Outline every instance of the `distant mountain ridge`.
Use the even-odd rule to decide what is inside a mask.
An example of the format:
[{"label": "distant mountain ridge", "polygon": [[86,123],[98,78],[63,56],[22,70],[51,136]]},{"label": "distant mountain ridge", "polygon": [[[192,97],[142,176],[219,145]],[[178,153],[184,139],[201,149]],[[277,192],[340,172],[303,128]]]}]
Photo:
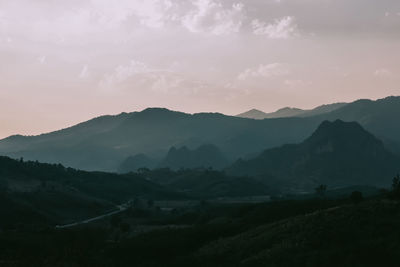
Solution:
[{"label": "distant mountain ridge", "polygon": [[299,144],[286,145],[266,150],[257,157],[246,161],[240,160],[227,169],[228,174],[241,176],[246,175],[254,177],[273,184],[281,184],[281,186],[289,188],[310,189],[320,184],[327,184],[331,186],[338,187],[357,185],[366,185],[383,186],[389,183],[392,176],[400,170],[400,158],[387,151],[381,141],[365,130],[357,122],[344,122],[339,119],[333,122],[324,121],[311,136]]},{"label": "distant mountain ridge", "polygon": [[264,119],[278,118],[297,117],[308,117],[322,114],[330,112],[345,106],[348,103],[333,103],[335,104],[322,105],[310,110],[305,110],[297,108],[285,107],[271,113],[266,113],[257,109],[253,109],[243,113],[237,115],[237,117],[255,119],[261,120]]},{"label": "distant mountain ridge", "polygon": [[[24,157],[29,160],[39,160],[40,162],[61,163],[66,166],[87,170],[117,171],[122,162],[132,155],[144,154],[151,158],[162,158],[172,146],[179,147],[198,147],[204,144],[214,144],[232,161],[240,157],[259,154],[262,150],[290,143],[298,143],[310,136],[322,121],[340,119],[346,121],[357,121],[367,130],[382,140],[387,148],[400,154],[400,125],[398,121],[400,114],[400,97],[389,97],[378,101],[362,100],[347,104],[330,112],[304,117],[277,118],[260,120],[241,118],[215,113],[208,113],[188,114],[160,108],[150,108],[140,112],[124,113],[114,116],[105,116],[94,119],[63,130],[37,136],[13,136],[0,141],[0,154],[16,158]],[[330,105],[318,108],[326,110]]]},{"label": "distant mountain ridge", "polygon": [[[16,136],[0,140],[0,153],[14,158],[23,157],[30,160],[38,160],[42,162],[59,163],[71,167],[87,170],[116,171],[118,167],[127,157],[137,154],[144,154],[154,158],[159,158],[166,154],[172,146],[179,147],[183,146],[194,147],[209,143],[214,144],[220,148],[223,153],[232,159],[238,158],[242,155],[258,152],[261,147],[269,147],[289,141],[293,142],[304,137],[309,133],[307,125],[313,126],[315,123],[311,121],[305,123],[297,118],[289,119],[290,123],[283,123],[279,120],[269,121],[255,121],[214,113],[189,114],[156,108],[152,108],[139,112],[97,118],[70,128],[47,134],[26,137]],[[268,130],[281,128],[283,133]]]}]

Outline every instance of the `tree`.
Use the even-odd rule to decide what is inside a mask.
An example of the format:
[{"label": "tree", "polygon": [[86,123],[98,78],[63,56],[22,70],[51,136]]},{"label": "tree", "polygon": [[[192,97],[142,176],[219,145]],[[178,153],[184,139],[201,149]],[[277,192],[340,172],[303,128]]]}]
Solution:
[{"label": "tree", "polygon": [[327,186],[323,184],[322,184],[317,187],[315,189],[316,194],[320,197],[325,197],[326,192],[327,190]]},{"label": "tree", "polygon": [[110,222],[111,226],[115,228],[119,226],[121,224],[122,220],[118,215],[114,215],[113,217],[112,215]]},{"label": "tree", "polygon": [[353,191],[350,196],[350,198],[354,204],[358,204],[359,203],[364,199],[363,196],[362,192],[358,191]]},{"label": "tree", "polygon": [[145,167],[142,167],[137,169],[137,173],[143,175],[148,174],[150,171],[150,169]]},{"label": "tree", "polygon": [[6,192],[8,189],[8,182],[5,180],[0,180],[0,193],[2,192]]},{"label": "tree", "polygon": [[120,228],[122,232],[126,232],[125,233],[130,231],[131,227],[130,224],[129,224],[125,222],[124,222],[120,224]]},{"label": "tree", "polygon": [[140,205],[140,200],[138,198],[134,198],[133,203],[133,207],[138,208]]},{"label": "tree", "polygon": [[398,173],[397,176],[394,177],[392,181],[392,194],[394,198],[400,198],[400,176]]},{"label": "tree", "polygon": [[150,199],[147,201],[147,204],[148,208],[152,208],[154,205],[154,201]]}]

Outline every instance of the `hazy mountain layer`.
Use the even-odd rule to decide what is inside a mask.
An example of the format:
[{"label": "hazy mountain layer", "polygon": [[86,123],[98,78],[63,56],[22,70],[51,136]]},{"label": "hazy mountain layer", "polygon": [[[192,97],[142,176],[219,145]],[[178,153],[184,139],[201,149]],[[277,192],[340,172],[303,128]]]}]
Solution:
[{"label": "hazy mountain layer", "polygon": [[205,168],[222,169],[228,165],[228,161],[222,153],[216,146],[210,144],[208,145],[203,145],[193,150],[188,149],[186,146],[179,148],[172,147],[166,156],[159,165],[159,167],[167,167],[175,170],[183,168]]},{"label": "hazy mountain layer", "polygon": [[226,170],[231,175],[249,175],[275,185],[280,185],[287,188],[311,189],[320,184],[325,184],[336,187],[355,185],[370,185],[383,186],[389,183],[392,176],[400,170],[400,159],[385,149],[383,143],[371,134],[366,131],[357,123],[338,121],[332,122],[324,121],[314,133],[301,144],[285,145],[281,147],[266,150],[256,158],[246,161],[240,160]]},{"label": "hazy mountain layer", "polygon": [[[230,160],[259,153],[263,150],[289,143],[299,143],[312,133],[322,121],[341,119],[345,121],[357,121],[367,130],[383,141],[389,150],[399,151],[400,135],[400,125],[398,121],[400,114],[400,97],[389,97],[378,101],[360,100],[340,107],[328,105],[317,109],[324,110],[323,114],[302,118],[287,118],[256,120],[228,116],[212,113],[188,114],[161,109],[147,109],[141,112],[125,113],[115,116],[105,116],[88,121],[64,130],[38,136],[13,136],[0,141],[0,154],[17,158],[22,157],[33,160],[54,163],[61,163],[67,166],[88,170],[99,170],[116,171],[123,161],[130,156],[143,153],[152,158],[162,158],[172,146],[179,147],[186,146],[191,148],[206,144],[215,144]],[[333,107],[338,109],[327,112]]]},{"label": "hazy mountain layer", "polygon": [[255,109],[253,109],[243,113],[236,115],[238,117],[263,120],[262,119],[278,118],[297,117],[308,117],[322,114],[330,112],[345,106],[348,103],[333,103],[335,104],[322,105],[310,110],[306,110],[295,108],[286,107],[278,110],[276,112],[268,113]]},{"label": "hazy mountain layer", "polygon": [[[228,116],[220,114],[202,113],[193,115],[161,109],[148,109],[141,112],[137,112],[104,118],[98,118],[65,130],[33,137],[14,136],[0,141],[0,153],[14,158],[23,157],[28,159],[54,163],[60,162],[64,165],[87,170],[117,170],[119,165],[129,156],[141,153],[160,158],[165,155],[171,146],[182,147],[180,146],[195,147],[209,143],[213,144],[220,148],[223,153],[233,159],[246,154],[256,153],[265,148],[289,142],[296,142],[305,138],[318,123],[311,121],[307,121],[297,118],[258,121]],[[87,127],[87,131],[83,130]]]}]

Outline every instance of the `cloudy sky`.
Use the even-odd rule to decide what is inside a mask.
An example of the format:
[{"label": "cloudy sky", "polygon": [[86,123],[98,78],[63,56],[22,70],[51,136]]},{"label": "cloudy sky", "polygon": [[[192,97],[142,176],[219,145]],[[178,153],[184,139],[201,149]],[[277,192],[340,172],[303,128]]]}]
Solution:
[{"label": "cloudy sky", "polygon": [[216,111],[228,114],[236,114],[254,107],[268,112],[284,106],[309,108],[322,104],[366,98],[376,99],[390,95],[400,95],[400,0],[156,0],[0,0],[0,138],[16,133],[36,134],[69,126],[99,115],[133,111],[151,107],[164,107],[187,112]]}]

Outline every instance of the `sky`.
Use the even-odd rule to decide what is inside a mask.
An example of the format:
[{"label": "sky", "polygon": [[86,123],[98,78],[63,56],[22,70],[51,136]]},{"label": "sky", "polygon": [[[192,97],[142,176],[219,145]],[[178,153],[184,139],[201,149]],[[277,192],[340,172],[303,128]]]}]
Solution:
[{"label": "sky", "polygon": [[0,138],[15,134],[32,135],[67,127],[100,115],[136,111],[151,107],[162,107],[187,112],[219,112],[232,115],[254,108],[269,112],[284,107],[312,108],[321,104],[351,101],[362,98],[376,99],[391,95],[400,95],[400,0],[155,0],[0,0]]}]

